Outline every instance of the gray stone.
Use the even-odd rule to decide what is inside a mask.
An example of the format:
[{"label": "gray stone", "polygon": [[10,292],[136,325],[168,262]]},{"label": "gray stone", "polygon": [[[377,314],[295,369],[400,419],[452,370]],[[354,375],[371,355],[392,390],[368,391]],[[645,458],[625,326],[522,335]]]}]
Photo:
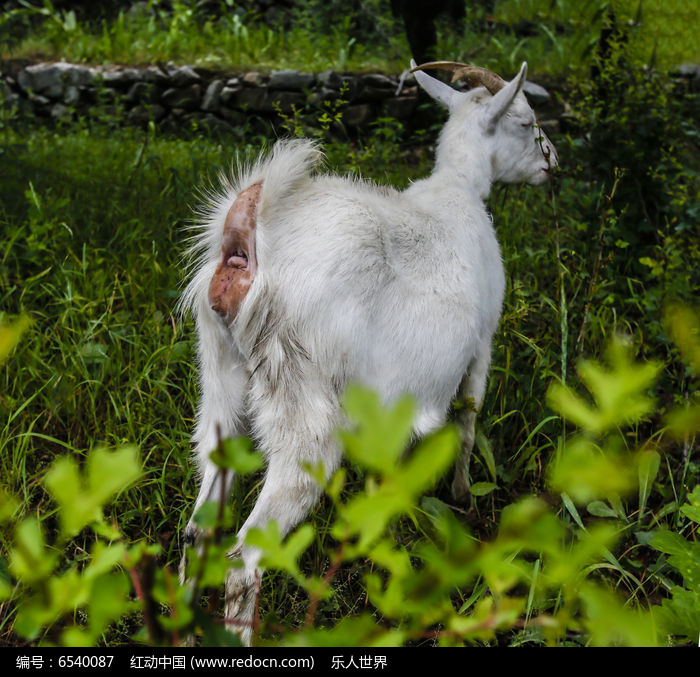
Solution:
[{"label": "gray stone", "polygon": [[322,85],[324,88],[328,88],[339,89],[342,83],[342,77],[336,71],[332,70],[327,70],[318,74],[317,79],[318,83]]},{"label": "gray stone", "polygon": [[119,94],[114,88],[103,88],[88,90],[84,94],[90,94],[90,98],[97,102],[99,102],[106,105],[115,103],[119,97]]},{"label": "gray stone", "polygon": [[695,92],[700,91],[700,65],[689,63],[681,65],[678,69],[678,74],[687,81],[690,90]]},{"label": "gray stone", "polygon": [[157,122],[164,118],[167,112],[165,108],[158,104],[154,104],[150,105],[138,105],[129,112],[127,117],[130,122],[136,124],[146,124],[152,120]]},{"label": "gray stone", "polygon": [[28,67],[19,73],[18,78],[18,83],[22,90],[26,92],[33,92],[36,94],[42,94],[48,90],[58,87],[60,93],[63,87],[63,83],[57,70],[50,70],[50,64],[39,64]]},{"label": "gray stone", "polygon": [[151,83],[145,82],[135,82],[132,86],[126,96],[126,100],[133,103],[156,103],[160,100],[161,94],[161,90]]},{"label": "gray stone", "polygon": [[678,73],[682,76],[696,79],[700,79],[700,65],[691,63],[687,63],[679,66]]},{"label": "gray stone", "polygon": [[17,79],[20,87],[26,92],[30,91],[54,99],[60,98],[63,94],[64,89],[68,86],[83,87],[93,84],[97,71],[93,68],[60,61],[56,63],[41,63],[29,66],[20,72]]},{"label": "gray stone", "polygon": [[26,100],[22,98],[19,94],[12,92],[0,98],[0,108],[8,110],[12,109],[16,107],[22,109],[24,108]]},{"label": "gray stone", "polygon": [[404,119],[409,117],[412,115],[416,108],[418,101],[417,97],[405,96],[401,96],[387,99],[382,103],[382,114],[399,119]]},{"label": "gray stone", "polygon": [[361,95],[357,98],[373,102],[381,102],[393,96],[394,94],[393,90],[380,89],[364,86]]},{"label": "gray stone", "polygon": [[63,120],[70,119],[71,114],[68,108],[64,105],[60,103],[56,103],[51,106],[50,111],[50,116],[54,119],[59,120]]},{"label": "gray stone", "polygon": [[165,73],[157,66],[150,66],[143,70],[141,75],[142,79],[146,82],[159,85],[164,88],[168,86],[169,82],[169,79]]},{"label": "gray stone", "polygon": [[11,109],[19,105],[21,99],[20,95],[12,91],[12,90],[8,83],[3,80],[0,80],[0,108],[7,109]]},{"label": "gray stone", "polygon": [[63,97],[63,103],[68,106],[74,106],[79,103],[81,97],[81,93],[79,88],[75,86],[70,86],[66,88]]},{"label": "gray stone", "polygon": [[397,87],[397,83],[386,76],[381,74],[368,74],[361,76],[360,81],[363,88],[361,94],[362,98],[370,101],[379,102],[393,96]]},{"label": "gray stone", "polygon": [[174,87],[185,87],[197,83],[201,81],[201,77],[191,66],[185,65],[177,67],[172,64],[168,64],[167,70],[170,82]]},{"label": "gray stone", "polygon": [[126,89],[141,79],[141,72],[134,68],[120,68],[122,69],[110,70],[103,70],[101,73],[102,82],[107,86],[122,89]]},{"label": "gray stone", "polygon": [[52,102],[47,98],[40,95],[34,95],[29,98],[35,107],[42,108],[46,107]]},{"label": "gray stone", "polygon": [[372,106],[368,104],[358,104],[354,105],[350,105],[342,111],[342,121],[346,126],[353,127],[362,127],[368,124],[374,117],[374,111]]},{"label": "gray stone", "polygon": [[294,70],[284,70],[280,71],[273,71],[270,76],[269,83],[269,87],[273,89],[299,91],[306,89],[312,86],[315,80],[315,76],[311,73],[305,73]]},{"label": "gray stone", "polygon": [[165,91],[160,100],[167,106],[171,108],[181,108],[189,110],[199,108],[201,96],[201,90],[200,86],[196,84],[189,85],[191,86],[180,88],[172,88]]},{"label": "gray stone", "polygon": [[535,106],[548,102],[551,98],[549,92],[543,87],[535,83],[526,80],[523,86],[523,91],[532,105]]},{"label": "gray stone", "polygon": [[236,77],[235,77],[228,79],[226,82],[226,87],[231,88],[240,88],[242,85],[240,78]]},{"label": "gray stone", "polygon": [[64,86],[61,82],[56,82],[56,83],[43,90],[42,93],[45,96],[51,99],[58,99],[62,98],[64,90]]},{"label": "gray stone", "polygon": [[385,89],[391,92],[395,90],[397,85],[393,80],[382,74],[367,74],[360,77],[363,86],[379,90]]},{"label": "gray stone", "polygon": [[244,84],[256,87],[261,87],[264,83],[264,79],[260,72],[249,72],[243,75],[243,80]]},{"label": "gray stone", "polygon": [[224,82],[221,80],[213,80],[208,86],[205,92],[202,103],[201,108],[206,111],[215,111],[219,108],[220,102],[220,94],[224,87]]},{"label": "gray stone", "polygon": [[20,73],[19,80],[20,86],[26,91],[30,89],[36,93],[54,97],[60,96],[65,86],[87,86],[92,84],[96,77],[96,70],[85,66],[62,62],[50,63],[42,63],[29,66]]},{"label": "gray stone", "polygon": [[97,69],[80,65],[72,65],[67,74],[67,84],[82,87],[92,86],[94,83],[98,73]]},{"label": "gray stone", "polygon": [[308,100],[309,105],[319,107],[323,105],[327,102],[330,103],[340,98],[340,94],[338,90],[329,88],[323,88],[319,91],[313,92],[310,96]]},{"label": "gray stone", "polygon": [[268,110],[266,106],[267,96],[267,92],[265,88],[244,88],[236,93],[234,99],[234,103],[236,107],[249,109],[258,112]]},{"label": "gray stone", "polygon": [[19,72],[17,79],[18,84],[21,89],[26,92],[31,88],[30,76],[27,73],[25,69]]},{"label": "gray stone", "polygon": [[233,130],[229,123],[209,113],[198,121],[201,126],[212,134],[217,135],[226,135],[231,134]]},{"label": "gray stone", "polygon": [[235,104],[235,98],[237,93],[243,89],[240,85],[236,87],[231,87],[227,86],[223,87],[219,95],[219,99],[221,104],[225,106],[230,106]]},{"label": "gray stone", "polygon": [[306,101],[306,97],[303,93],[286,91],[273,91],[268,94],[266,105],[266,110],[273,111],[280,110],[286,113],[291,112],[293,107],[299,108],[304,106]]}]

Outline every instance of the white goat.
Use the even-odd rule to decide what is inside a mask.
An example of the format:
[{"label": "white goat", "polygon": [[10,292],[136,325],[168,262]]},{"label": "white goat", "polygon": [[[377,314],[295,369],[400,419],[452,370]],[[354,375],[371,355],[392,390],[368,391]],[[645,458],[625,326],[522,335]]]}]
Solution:
[{"label": "white goat", "polygon": [[[208,456],[217,444],[217,436],[252,435],[267,458],[267,475],[257,503],[239,533],[233,556],[243,557],[244,567],[231,569],[226,586],[226,616],[245,641],[250,643],[254,604],[253,588],[260,554],[244,543],[247,531],[275,519],[284,535],[301,521],[318,500],[320,489],[301,466],[322,462],[329,475],[338,467],[341,455],[333,431],[343,422],[338,401],[348,382],[357,381],[376,389],[387,402],[407,392],[417,400],[416,435],[423,435],[442,425],[457,389],[479,406],[483,398],[493,336],[500,317],[504,288],[504,272],[494,228],[483,203],[493,182],[541,184],[557,161],[555,150],[536,125],[535,116],[521,91],[526,75],[526,63],[510,84],[484,69],[443,62],[426,66],[448,68],[475,88],[463,93],[418,70],[415,77],[426,92],[449,109],[450,116],[440,136],[434,172],[402,192],[358,180],[313,173],[322,156],[312,141],[278,141],[270,155],[243,172],[208,205],[196,246],[199,257],[181,303],[196,316],[201,394],[194,439],[202,482],[194,511],[206,500],[217,500],[225,488]],[[458,464],[452,491],[463,497],[469,488],[466,468],[474,437],[474,411],[466,413],[462,463]],[[185,537],[192,543],[198,533],[191,520]]]}]

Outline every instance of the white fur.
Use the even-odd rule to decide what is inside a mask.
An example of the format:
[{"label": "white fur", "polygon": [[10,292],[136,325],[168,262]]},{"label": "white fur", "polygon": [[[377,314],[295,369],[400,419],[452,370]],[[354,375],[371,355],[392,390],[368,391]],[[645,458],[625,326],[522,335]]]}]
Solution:
[{"label": "white fur", "polygon": [[[472,397],[478,408],[483,398],[493,335],[499,322],[504,290],[504,271],[492,221],[483,204],[494,181],[540,183],[548,178],[548,164],[556,166],[555,150],[535,127],[534,115],[521,91],[526,65],[516,79],[493,97],[483,87],[462,94],[420,72],[418,82],[451,111],[440,138],[434,172],[402,192],[345,177],[314,173],[322,158],[313,141],[283,141],[208,200],[194,244],[196,259],[181,305],[195,315],[202,391],[194,439],[202,483],[195,510],[206,500],[217,500],[221,490],[209,454],[215,446],[217,424],[223,436],[251,434],[267,457],[268,471],[260,497],[240,533],[235,555],[243,556],[245,567],[231,570],[227,584],[227,617],[241,622],[230,626],[250,642],[254,598],[252,591],[259,554],[242,542],[247,531],[274,518],[284,534],[302,520],[318,499],[319,489],[300,465],[323,463],[328,475],[341,461],[333,430],[342,422],[338,401],[348,383],[355,381],[371,386],[388,402],[407,392],[419,403],[415,431],[421,436],[442,424],[455,393]],[[262,180],[256,235],[258,270],[252,286],[230,327],[208,305],[208,286],[220,257],[224,218],[238,192]],[[458,468],[453,489],[462,498],[468,487],[467,463],[473,442],[474,412],[465,412],[464,461]]]}]

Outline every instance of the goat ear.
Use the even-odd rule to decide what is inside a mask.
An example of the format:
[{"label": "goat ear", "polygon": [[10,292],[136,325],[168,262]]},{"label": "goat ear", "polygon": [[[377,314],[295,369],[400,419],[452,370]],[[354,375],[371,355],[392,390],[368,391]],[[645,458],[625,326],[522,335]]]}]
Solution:
[{"label": "goat ear", "polygon": [[506,112],[519,92],[520,92],[525,82],[527,74],[527,62],[523,62],[519,74],[509,83],[494,95],[489,102],[489,118],[488,127],[489,131],[493,131],[497,123]]},{"label": "goat ear", "polygon": [[[419,70],[414,72],[417,81],[430,97],[434,99],[449,109],[453,107],[460,95],[459,92],[441,81]],[[411,59],[410,64],[412,69],[417,67],[415,60]]]}]

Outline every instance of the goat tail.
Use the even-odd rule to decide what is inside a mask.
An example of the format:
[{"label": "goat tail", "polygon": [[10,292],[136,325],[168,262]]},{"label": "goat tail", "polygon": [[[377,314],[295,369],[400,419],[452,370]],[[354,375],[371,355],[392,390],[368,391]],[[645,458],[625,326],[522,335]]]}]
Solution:
[{"label": "goat tail", "polygon": [[306,139],[287,139],[277,141],[269,151],[260,155],[252,164],[240,160],[229,174],[221,174],[217,185],[201,191],[199,207],[195,210],[195,217],[190,227],[189,245],[185,253],[185,263],[188,281],[178,303],[180,313],[196,312],[199,303],[205,302],[209,283],[220,258],[226,215],[239,194],[257,182],[262,185],[257,208],[257,220],[260,225],[265,224],[257,233],[258,240],[264,239],[263,231],[277,221],[276,215],[289,197],[303,182],[307,181],[313,170],[322,162],[323,154],[316,142]]},{"label": "goat tail", "polygon": [[269,221],[280,204],[299,188],[300,184],[307,180],[312,171],[322,162],[323,154],[317,143],[308,139],[288,139],[277,141],[269,154],[259,159],[252,176],[249,184],[260,180],[263,185],[261,199],[258,208],[258,219],[263,222]]}]

